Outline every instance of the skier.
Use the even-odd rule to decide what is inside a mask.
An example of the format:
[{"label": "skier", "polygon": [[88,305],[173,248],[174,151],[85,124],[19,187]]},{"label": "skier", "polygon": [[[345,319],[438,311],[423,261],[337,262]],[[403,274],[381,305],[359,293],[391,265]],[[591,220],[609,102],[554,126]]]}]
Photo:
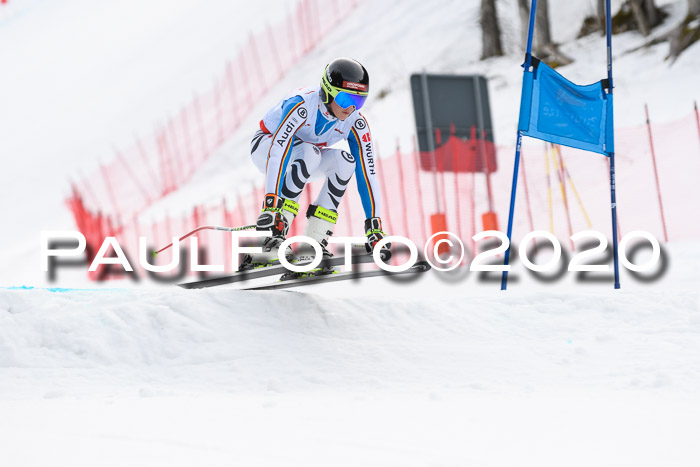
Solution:
[{"label": "skier", "polygon": [[[271,231],[271,236],[264,239],[261,253],[247,255],[240,269],[267,266],[278,262],[278,250],[299,210],[298,202],[307,181],[317,178],[326,178],[323,187],[314,202],[308,207],[304,235],[313,239],[321,245],[324,259],[333,255],[326,249],[338,218],[337,210],[354,173],[366,218],[364,225],[367,252],[371,252],[386,235],[383,230],[380,216],[379,181],[376,173],[375,152],[367,120],[359,111],[366,101],[369,90],[369,78],[367,70],[358,61],[347,58],[337,58],[327,65],[323,73],[320,86],[301,88],[288,94],[266,113],[251,143],[251,156],[255,165],[265,176],[265,195],[261,212],[256,223],[256,230]],[[350,152],[329,147],[343,140],[348,142]],[[290,261],[295,259],[290,248],[284,253]]]}]

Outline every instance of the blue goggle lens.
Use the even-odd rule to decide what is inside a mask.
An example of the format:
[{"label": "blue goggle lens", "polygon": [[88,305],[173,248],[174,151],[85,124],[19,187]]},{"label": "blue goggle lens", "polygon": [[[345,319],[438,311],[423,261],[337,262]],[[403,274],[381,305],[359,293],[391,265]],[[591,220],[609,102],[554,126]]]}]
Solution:
[{"label": "blue goggle lens", "polygon": [[335,102],[342,108],[345,109],[351,106],[355,106],[356,110],[359,110],[364,104],[368,96],[363,96],[344,92],[340,91],[334,98]]}]

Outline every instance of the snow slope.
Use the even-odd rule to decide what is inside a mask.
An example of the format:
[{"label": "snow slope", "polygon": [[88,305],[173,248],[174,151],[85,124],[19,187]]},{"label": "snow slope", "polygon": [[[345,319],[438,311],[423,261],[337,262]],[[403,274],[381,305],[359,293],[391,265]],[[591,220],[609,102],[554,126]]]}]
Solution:
[{"label": "snow slope", "polygon": [[[478,27],[478,2],[441,1],[439,9],[431,2],[406,0],[398,10],[389,2],[374,2],[358,7],[356,22],[351,18],[284,78],[252,112],[247,124],[212,159],[193,182],[170,199],[156,205],[151,213],[184,211],[183,207],[198,202],[219,202],[222,194],[233,197],[233,188],[259,182],[260,175],[251,164],[248,151],[249,141],[261,115],[288,90],[309,83],[309,76],[316,76],[329,56],[354,56],[361,60],[372,73],[373,88],[387,93],[384,97],[369,100],[363,111],[371,121],[374,139],[378,142],[379,154],[393,155],[397,141],[408,151],[416,134],[409,80],[410,74],[425,70],[436,73],[483,74],[488,77],[496,143],[505,148],[499,155],[500,169],[496,175],[495,192],[503,196],[495,205],[502,219],[507,212],[514,142],[520,96],[522,52],[515,1],[498,2],[507,56],[480,61],[481,39]],[[649,104],[653,121],[657,123],[688,116],[692,110],[693,100],[700,99],[695,77],[700,66],[700,46],[691,47],[673,66],[664,61],[668,43],[630,53],[645,41],[638,33],[625,33],[614,37],[614,50],[616,125],[620,129],[644,123],[644,102]],[[596,35],[573,41],[579,26],[571,27],[571,23],[589,13],[591,6],[581,2],[574,4],[553,3],[552,12],[555,38],[563,42],[563,51],[577,60],[571,65],[559,68],[562,73],[575,82],[592,83],[606,76],[605,40]],[[696,131],[691,127],[686,138],[676,146],[672,139],[658,146],[665,157],[680,156],[694,173],[698,162],[692,155],[699,150]],[[658,2],[665,5],[671,15],[654,34],[664,34],[685,16],[685,2]],[[648,158],[646,145],[640,148],[622,145],[618,152],[631,155],[644,151],[644,157]],[[575,175],[592,180],[599,171],[576,167]],[[681,176],[677,170],[659,169],[673,177]],[[645,212],[633,205],[625,211]],[[591,187],[590,192],[599,193],[598,187]],[[526,141],[526,150],[534,146]],[[476,199],[484,200],[481,191]],[[630,177],[639,176],[636,169]]]}]

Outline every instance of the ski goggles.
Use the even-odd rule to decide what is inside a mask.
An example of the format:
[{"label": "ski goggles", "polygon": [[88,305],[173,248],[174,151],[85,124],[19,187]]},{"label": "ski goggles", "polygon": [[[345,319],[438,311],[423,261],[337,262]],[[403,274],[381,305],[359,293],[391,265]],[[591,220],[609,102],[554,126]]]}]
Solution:
[{"label": "ski goggles", "polygon": [[[355,110],[359,110],[364,104],[368,96],[368,91],[358,89],[357,91],[339,88],[333,86],[329,83],[324,74],[322,81],[323,86],[325,91],[341,108],[346,109],[351,106],[355,106]],[[355,86],[367,89],[367,85],[356,83],[347,83],[348,86]]]},{"label": "ski goggles", "polygon": [[363,106],[368,96],[365,92],[365,95],[355,94],[345,91],[340,91],[333,97],[335,101],[341,108],[346,109],[351,106],[355,106],[355,109],[358,110]]}]

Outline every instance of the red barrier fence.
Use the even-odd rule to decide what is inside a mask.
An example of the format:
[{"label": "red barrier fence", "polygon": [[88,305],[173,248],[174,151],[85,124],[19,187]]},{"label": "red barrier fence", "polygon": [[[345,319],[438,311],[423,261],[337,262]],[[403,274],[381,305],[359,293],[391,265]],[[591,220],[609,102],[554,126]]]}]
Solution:
[{"label": "red barrier fence", "polygon": [[[321,36],[333,29],[349,13],[357,6],[360,0],[300,0],[287,18],[275,24],[269,25],[262,32],[250,35],[237,57],[227,63],[221,75],[214,80],[212,89],[199,93],[174,116],[170,116],[156,125],[152,136],[145,138],[136,136],[133,145],[126,149],[116,149],[113,159],[104,165],[95,173],[83,178],[73,188],[80,196],[84,205],[94,212],[109,212],[117,224],[123,224],[158,200],[181,187],[221,144],[235,132],[256,101],[292,67],[297,61],[320,41]],[[323,23],[319,17],[319,11],[323,11]]]}]

